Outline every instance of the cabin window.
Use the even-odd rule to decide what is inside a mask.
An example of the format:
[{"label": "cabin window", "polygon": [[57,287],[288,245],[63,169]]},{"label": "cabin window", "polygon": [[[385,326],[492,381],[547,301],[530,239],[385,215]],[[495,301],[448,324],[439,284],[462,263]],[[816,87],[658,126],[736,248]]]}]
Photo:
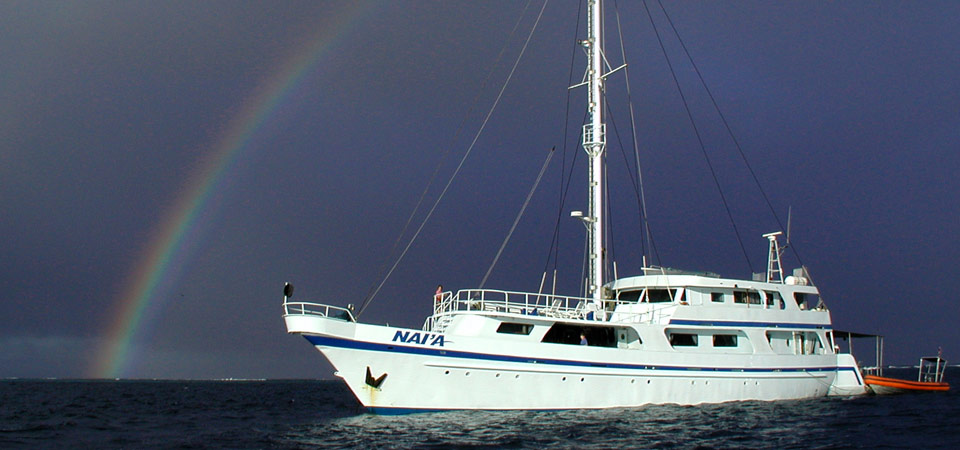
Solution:
[{"label": "cabin window", "polygon": [[797,354],[811,355],[816,354],[824,354],[824,349],[821,340],[817,333],[813,332],[794,332],[795,352]]},{"label": "cabin window", "polygon": [[635,290],[633,291],[620,291],[618,298],[620,302],[629,303],[635,303],[639,301],[642,291]]},{"label": "cabin window", "polygon": [[808,296],[807,303],[809,307],[815,310],[825,310],[826,306],[820,296],[815,294],[811,294],[813,295]]},{"label": "cabin window", "polygon": [[766,300],[766,305],[769,307],[775,307],[778,303],[780,309],[784,309],[785,305],[784,304],[783,299],[779,292],[765,292]]},{"label": "cabin window", "polygon": [[586,326],[573,324],[559,323],[555,323],[545,334],[541,342],[572,345],[581,345],[581,333],[586,338],[588,346],[612,347],[618,347],[617,333],[613,327],[605,326]]},{"label": "cabin window", "polygon": [[674,298],[675,290],[671,289],[647,289],[647,302],[654,303],[668,302],[672,302]]},{"label": "cabin window", "polygon": [[711,295],[711,301],[717,303],[723,303],[724,301],[724,294],[719,292],[712,292]]},{"label": "cabin window", "polygon": [[497,333],[511,334],[524,335],[529,335],[533,329],[533,325],[529,324],[504,322],[505,323],[501,323],[497,330]]},{"label": "cabin window", "polygon": [[619,348],[638,349],[642,347],[642,340],[633,328],[617,328],[618,346]]},{"label": "cabin window", "polygon": [[737,339],[737,335],[723,334],[718,334],[713,336],[713,347],[738,347]]},{"label": "cabin window", "polygon": [[757,291],[734,291],[734,303],[743,304],[754,304],[758,305],[762,304],[760,293]]},{"label": "cabin window", "polygon": [[824,354],[825,352],[823,345],[819,336],[816,332],[788,331],[767,331],[767,338],[774,353],[783,354],[809,355],[818,354]]},{"label": "cabin window", "polygon": [[794,353],[792,348],[793,344],[793,336],[791,332],[787,331],[767,331],[766,334],[767,339],[774,353],[781,354],[790,354]]},{"label": "cabin window", "polygon": [[808,306],[806,300],[806,295],[802,293],[798,293],[794,292],[794,298],[798,307],[802,310],[808,309]]},{"label": "cabin window", "polygon": [[698,337],[696,334],[688,333],[669,333],[669,341],[671,346],[678,347],[694,347],[698,345]]},{"label": "cabin window", "polygon": [[808,310],[813,309],[817,310],[826,309],[826,307],[819,295],[815,294],[810,294],[795,292],[793,295],[798,307],[802,310]]}]

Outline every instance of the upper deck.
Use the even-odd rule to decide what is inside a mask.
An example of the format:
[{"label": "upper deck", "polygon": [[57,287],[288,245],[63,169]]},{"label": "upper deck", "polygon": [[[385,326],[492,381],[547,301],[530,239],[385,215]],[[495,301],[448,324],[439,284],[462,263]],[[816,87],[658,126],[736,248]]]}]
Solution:
[{"label": "upper deck", "polygon": [[442,331],[453,315],[468,312],[478,314],[532,316],[557,320],[623,323],[649,323],[668,324],[671,320],[754,321],[818,324],[829,327],[830,319],[825,304],[820,300],[818,290],[813,286],[772,282],[729,279],[697,274],[657,274],[624,278],[608,283],[604,289],[605,298],[601,299],[482,289],[444,293],[435,305],[434,314],[425,321],[424,329]]}]

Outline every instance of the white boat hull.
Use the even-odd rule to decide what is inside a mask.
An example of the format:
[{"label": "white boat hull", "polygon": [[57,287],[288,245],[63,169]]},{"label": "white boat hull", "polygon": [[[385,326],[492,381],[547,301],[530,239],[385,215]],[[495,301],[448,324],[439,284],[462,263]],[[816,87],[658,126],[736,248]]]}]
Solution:
[{"label": "white boat hull", "polygon": [[583,409],[625,407],[666,403],[686,405],[748,400],[778,400],[820,397],[837,390],[838,374],[846,373],[855,379],[848,393],[863,393],[855,365],[847,367],[840,365],[836,354],[806,355],[802,358],[779,355],[715,355],[707,359],[701,354],[632,350],[551,344],[536,344],[536,353],[530,345],[500,343],[493,349],[489,339],[364,324],[316,316],[291,315],[285,317],[289,332],[303,334],[332,364],[363,406],[381,413],[460,409]]}]

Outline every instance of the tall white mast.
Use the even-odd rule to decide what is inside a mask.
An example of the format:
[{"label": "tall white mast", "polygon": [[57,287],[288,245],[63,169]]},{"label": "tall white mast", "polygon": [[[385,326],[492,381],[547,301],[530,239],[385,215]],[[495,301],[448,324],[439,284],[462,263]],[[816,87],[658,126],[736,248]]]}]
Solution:
[{"label": "tall white mast", "polygon": [[587,39],[582,42],[588,56],[588,68],[589,104],[590,122],[583,126],[582,144],[590,160],[589,181],[589,199],[588,216],[586,220],[588,231],[589,264],[588,289],[588,296],[599,300],[602,296],[604,258],[603,253],[603,160],[602,155],[605,148],[605,126],[602,116],[603,105],[602,82],[602,27],[601,23],[602,11],[600,0],[588,0],[587,27]]}]

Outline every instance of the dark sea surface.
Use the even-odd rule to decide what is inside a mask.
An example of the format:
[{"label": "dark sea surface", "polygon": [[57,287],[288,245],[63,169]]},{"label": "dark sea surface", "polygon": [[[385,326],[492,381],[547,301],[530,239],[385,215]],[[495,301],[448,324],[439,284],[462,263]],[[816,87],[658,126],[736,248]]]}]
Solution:
[{"label": "dark sea surface", "polygon": [[[945,394],[915,394],[895,396],[872,396],[772,402],[742,402],[695,406],[670,405],[608,410],[535,412],[502,412],[464,411],[387,416],[365,414],[344,384],[338,381],[196,381],[0,380],[0,448],[201,448],[446,447],[751,448],[960,448],[960,395],[955,390]],[[960,367],[947,370],[947,382],[960,389]],[[912,378],[915,371],[888,371],[885,375]]]}]

